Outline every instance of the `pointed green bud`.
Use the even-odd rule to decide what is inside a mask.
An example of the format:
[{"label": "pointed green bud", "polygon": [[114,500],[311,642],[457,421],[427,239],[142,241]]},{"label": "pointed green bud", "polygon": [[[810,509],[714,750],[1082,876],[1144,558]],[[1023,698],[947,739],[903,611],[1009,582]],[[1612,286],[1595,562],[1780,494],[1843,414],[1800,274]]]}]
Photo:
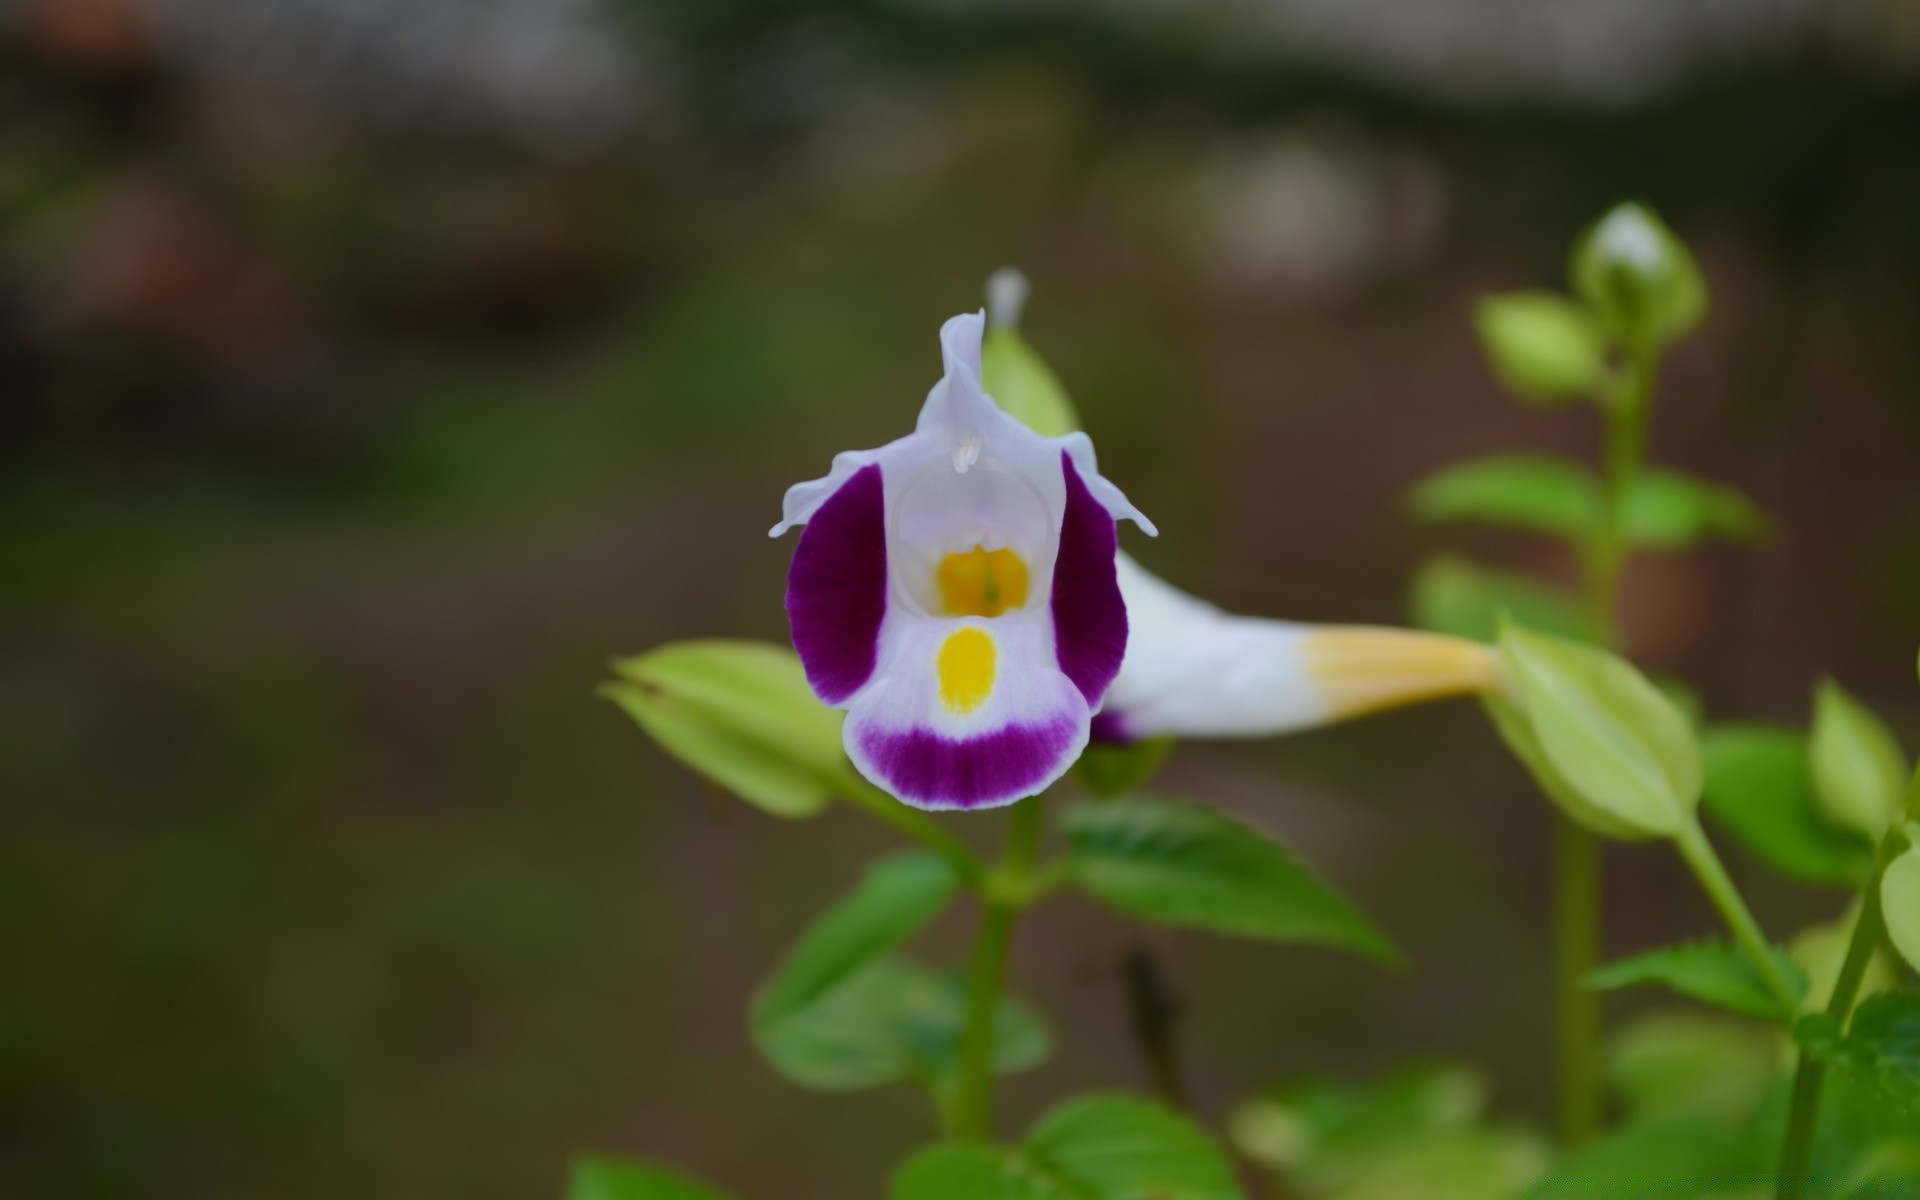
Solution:
[{"label": "pointed green bud", "polygon": [[674,643],[615,663],[617,679],[602,686],[601,693],[622,707],[668,752],[695,771],[772,815],[794,818],[813,816],[834,796],[856,785],[841,741],[842,714],[823,705],[810,689],[797,654],[785,647],[758,642],[713,640]]},{"label": "pointed green bud", "polygon": [[1878,717],[1831,679],[1823,680],[1817,691],[1810,749],[1815,792],[1822,814],[1834,824],[1876,840],[1897,823],[1904,800],[1908,770],[1903,750]]},{"label": "pointed green bud", "polygon": [[1707,310],[1707,290],[1698,266],[1688,249],[1648,207],[1628,202],[1617,206],[1585,233],[1574,248],[1570,273],[1575,292],[1590,304],[1608,331],[1625,343],[1659,348],[1696,329]]},{"label": "pointed green bud", "polygon": [[1503,386],[1521,399],[1549,404],[1562,403],[1597,395],[1606,378],[1605,336],[1593,314],[1585,306],[1552,292],[1534,291],[1486,296],[1475,306],[1474,323],[1490,365]]},{"label": "pointed green bud", "polygon": [[1508,622],[1502,628],[1499,643],[1510,691],[1542,763],[1551,768],[1554,785],[1546,790],[1575,820],[1606,836],[1626,838],[1671,837],[1690,827],[1702,788],[1702,762],[1696,733],[1685,714],[1637,669],[1613,653],[1535,633]]},{"label": "pointed green bud", "polygon": [[1018,332],[1018,322],[1029,289],[1024,275],[1012,268],[1003,268],[987,280],[988,327],[983,340],[982,363],[982,387],[998,406],[1039,434],[1050,437],[1063,436],[1080,428],[1078,415],[1062,384],[1045,362]]}]

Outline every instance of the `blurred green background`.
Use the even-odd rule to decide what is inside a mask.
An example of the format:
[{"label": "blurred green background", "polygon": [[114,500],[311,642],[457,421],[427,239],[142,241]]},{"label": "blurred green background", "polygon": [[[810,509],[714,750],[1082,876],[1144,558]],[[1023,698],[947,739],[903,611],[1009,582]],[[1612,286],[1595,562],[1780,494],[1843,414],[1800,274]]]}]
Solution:
[{"label": "blurred green background", "polygon": [[[610,656],[693,635],[781,637],[786,545],[765,538],[786,485],[905,430],[938,368],[935,329],[1008,262],[1033,277],[1026,331],[1072,388],[1114,478],[1165,532],[1126,545],[1169,579],[1239,610],[1301,619],[1400,622],[1417,562],[1446,547],[1565,577],[1571,565],[1521,537],[1412,529],[1400,496],[1425,471],[1468,454],[1518,447],[1592,453],[1592,414],[1528,411],[1503,399],[1481,363],[1467,314],[1482,291],[1559,284],[1564,247],[1618,198],[1650,201],[1698,251],[1714,294],[1711,321],[1668,364],[1654,458],[1745,488],[1776,518],[1773,543],[1638,561],[1627,582],[1626,631],[1637,658],[1695,681],[1713,714],[1803,720],[1813,679],[1829,670],[1920,741],[1913,673],[1920,577],[1920,10],[1905,0],[1246,0],[1183,4],[1087,0],[5,0],[0,15],[0,1193],[10,1197],[553,1196],[569,1154],[590,1149],[665,1157],[753,1197],[861,1197],[931,1129],[917,1097],[810,1097],[761,1064],[743,1034],[746,998],[785,944],[887,839],[849,813],[782,825],[702,787],[592,692]],[[1362,903],[1413,957],[1402,977],[1320,953],[1154,935],[1182,1006],[1181,1046],[1204,1113],[1287,1074],[1370,1072],[1409,1055],[1484,1063],[1502,1112],[1537,1115],[1548,1101],[1547,809],[1459,703],[1277,742],[1183,748],[1164,780],[1275,829]],[[1071,1089],[1143,1084],[1125,1024],[1120,921],[1068,900],[1022,929],[1016,976],[1062,1030],[1055,1059],[1008,1085],[1010,1124]],[[1615,953],[1715,927],[1671,855],[1630,847],[1610,854]],[[1834,902],[1734,865],[1774,930],[1834,916]],[[935,937],[957,959],[964,920]]]}]

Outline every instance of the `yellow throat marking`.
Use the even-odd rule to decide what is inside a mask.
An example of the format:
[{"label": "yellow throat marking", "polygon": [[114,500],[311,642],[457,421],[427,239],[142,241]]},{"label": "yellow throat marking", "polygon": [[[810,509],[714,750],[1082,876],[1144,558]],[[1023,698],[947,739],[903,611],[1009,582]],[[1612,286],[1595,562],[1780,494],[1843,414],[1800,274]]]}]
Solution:
[{"label": "yellow throat marking", "polygon": [[1006,548],[989,551],[977,546],[968,551],[946,555],[938,565],[936,575],[945,615],[993,618],[1025,604],[1029,586],[1027,566],[1013,550]]},{"label": "yellow throat marking", "polygon": [[981,629],[967,626],[949,635],[941,645],[936,661],[940,698],[949,712],[956,715],[967,715],[978,709],[990,697],[996,677],[997,651],[992,637]]}]

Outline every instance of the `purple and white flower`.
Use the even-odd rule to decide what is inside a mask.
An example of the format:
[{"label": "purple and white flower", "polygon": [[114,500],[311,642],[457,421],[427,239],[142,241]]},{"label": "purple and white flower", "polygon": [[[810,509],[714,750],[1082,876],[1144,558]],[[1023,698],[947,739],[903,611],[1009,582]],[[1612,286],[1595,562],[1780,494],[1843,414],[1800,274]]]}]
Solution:
[{"label": "purple and white flower", "polygon": [[848,711],[843,735],[847,752],[862,775],[908,804],[930,809],[976,809],[1005,805],[1043,790],[1070,767],[1088,742],[1090,724],[1128,652],[1128,615],[1116,571],[1116,521],[1124,517],[1151,534],[1154,528],[1097,469],[1092,444],[1084,434],[1045,438],[999,410],[981,386],[982,313],[954,316],[940,330],[945,374],[929,393],[913,433],[877,449],[838,454],[827,477],[790,487],[774,536],[804,524],[790,572],[785,606],[810,685],[825,703]]}]

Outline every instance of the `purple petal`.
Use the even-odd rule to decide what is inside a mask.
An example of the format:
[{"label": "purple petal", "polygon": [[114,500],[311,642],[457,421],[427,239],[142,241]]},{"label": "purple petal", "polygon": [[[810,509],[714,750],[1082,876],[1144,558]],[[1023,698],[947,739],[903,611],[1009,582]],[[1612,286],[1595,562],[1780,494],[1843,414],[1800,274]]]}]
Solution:
[{"label": "purple petal", "polygon": [[1052,611],[1059,667],[1079,689],[1090,706],[1097,705],[1120,670],[1128,638],[1128,622],[1115,567],[1117,549],[1116,522],[1108,510],[1093,497],[1070,458],[1064,451],[1061,457],[1066,493],[1066,501],[1052,587]]},{"label": "purple petal", "polygon": [[895,731],[869,727],[859,732],[860,750],[884,787],[905,802],[929,809],[975,809],[1008,803],[1031,795],[1056,779],[1068,764],[1080,741],[1081,725],[1073,715],[1064,713],[1043,723],[1009,725],[987,735],[956,740],[921,727]]},{"label": "purple petal", "polygon": [[1106,708],[1092,717],[1090,727],[1090,741],[1118,745],[1128,745],[1136,740],[1132,734],[1122,713],[1111,708]]},{"label": "purple petal", "polygon": [[863,686],[873,673],[888,592],[882,467],[874,463],[858,471],[817,509],[802,531],[791,566],[785,602],[795,645],[813,690],[828,704],[840,704]]}]

